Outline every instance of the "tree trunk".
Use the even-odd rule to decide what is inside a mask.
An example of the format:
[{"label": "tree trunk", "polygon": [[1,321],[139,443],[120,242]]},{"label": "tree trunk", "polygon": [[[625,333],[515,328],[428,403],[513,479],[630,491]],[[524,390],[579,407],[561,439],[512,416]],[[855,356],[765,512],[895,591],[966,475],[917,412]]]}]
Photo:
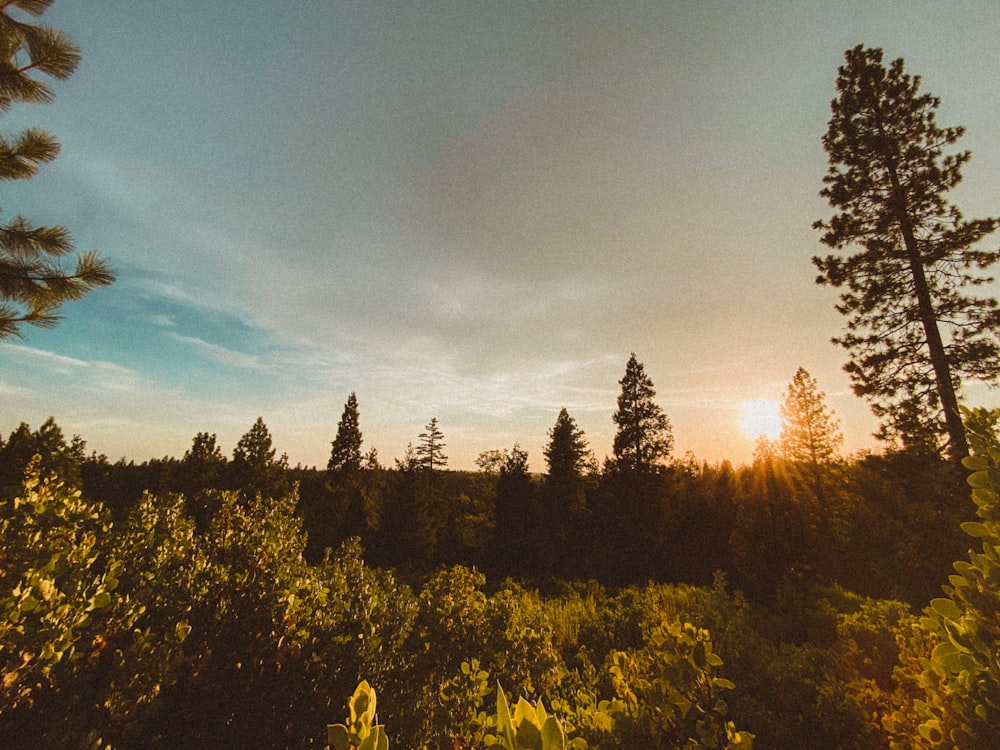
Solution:
[{"label": "tree trunk", "polygon": [[969,452],[966,435],[950,370],[950,366],[938,325],[918,245],[906,206],[906,202],[893,161],[888,158],[887,167],[893,191],[893,204],[899,221],[918,304],[921,321],[924,330],[941,406],[944,412],[946,427],[949,438],[949,453],[952,460],[958,464]]}]

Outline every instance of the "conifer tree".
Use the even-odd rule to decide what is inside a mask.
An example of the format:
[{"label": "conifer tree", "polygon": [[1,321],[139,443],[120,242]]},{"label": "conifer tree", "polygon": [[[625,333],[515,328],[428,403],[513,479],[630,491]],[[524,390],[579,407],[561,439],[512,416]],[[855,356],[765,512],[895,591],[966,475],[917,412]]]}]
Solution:
[{"label": "conifer tree", "polygon": [[331,454],[327,467],[328,479],[336,475],[343,476],[352,473],[356,473],[361,467],[363,459],[361,450],[362,442],[362,435],[359,425],[359,413],[356,393],[352,392],[347,401],[340,421],[335,439],[332,444]]},{"label": "conifer tree", "polygon": [[443,434],[437,424],[436,416],[425,428],[425,432],[419,435],[420,442],[416,448],[416,455],[420,466],[427,470],[432,472],[436,469],[441,469],[446,466],[448,460],[443,450],[446,446]]},{"label": "conifer tree", "polygon": [[358,536],[364,539],[376,524],[374,502],[374,496],[364,474],[378,466],[377,455],[373,448],[367,457],[362,454],[362,435],[359,425],[359,412],[356,394],[352,392],[347,400],[331,450],[331,454],[327,467],[326,486],[330,493],[331,506],[341,510],[340,528],[342,537]]},{"label": "conifer tree", "polygon": [[272,437],[262,417],[258,417],[251,429],[241,437],[234,450],[231,466],[237,487],[241,492],[245,501],[252,500],[255,495],[259,494],[266,497],[279,498],[288,491],[289,485],[287,476],[288,462],[285,454],[276,460],[276,450],[272,445]]},{"label": "conifer tree", "polygon": [[564,407],[549,432],[549,441],[543,450],[547,466],[544,486],[541,525],[549,540],[542,548],[542,565],[549,574],[560,566],[568,570],[570,566],[582,564],[582,539],[588,513],[585,474],[594,468],[594,459],[584,434]]},{"label": "conifer tree", "polygon": [[780,407],[780,415],[782,419],[782,430],[778,441],[781,455],[787,459],[815,464],[823,464],[835,459],[844,440],[839,428],[839,422],[825,403],[825,394],[819,390],[817,382],[805,369],[800,367],[788,387],[785,398]]},{"label": "conifer tree", "polygon": [[626,367],[626,371],[620,383],[622,391],[617,400],[618,408],[612,417],[618,428],[613,443],[616,468],[636,472],[650,472],[668,458],[672,450],[673,440],[671,424],[662,409],[654,400],[656,394],[652,381],[645,373],[643,366],[632,352]]},{"label": "conifer tree", "polygon": [[496,487],[495,538],[495,564],[500,575],[530,575],[535,572],[543,537],[539,527],[533,487],[528,469],[528,453],[515,444],[510,452],[504,451]]},{"label": "conifer tree", "polygon": [[997,227],[997,218],[966,221],[944,195],[961,181],[961,169],[970,157],[968,150],[944,156],[944,149],[958,141],[964,128],[937,126],[935,115],[941,100],[920,90],[920,77],[907,75],[901,58],[884,67],[881,50],[858,46],[846,52],[836,83],[839,96],[831,104],[833,114],[823,141],[830,162],[821,194],[837,212],[829,221],[815,222],[823,243],[839,251],[858,247],[853,254],[812,258],[820,273],[816,282],[843,289],[837,309],[848,318],[845,334],[833,340],[851,353],[847,367],[855,393],[869,400],[875,415],[884,419],[880,437],[902,439],[904,444],[937,447],[946,435],[951,457],[957,460],[969,452],[957,400],[963,378],[994,379],[1000,372],[1000,346],[996,334],[1000,319],[995,299],[972,296],[967,291],[990,281],[982,272],[998,260],[998,250],[978,250],[973,246]]},{"label": "conifer tree", "polygon": [[191,447],[184,452],[184,457],[181,461],[181,473],[183,477],[183,491],[190,496],[200,490],[217,489],[221,487],[226,466],[226,458],[218,444],[215,433],[199,432],[191,442]]},{"label": "conifer tree", "polygon": [[[77,258],[75,270],[66,270],[58,260],[74,250],[69,232],[62,226],[35,226],[23,216],[17,214],[0,226],[0,338],[22,335],[20,328],[26,324],[49,328],[60,320],[55,310],[65,301],[78,299],[95,287],[110,284],[114,278],[105,261],[95,252],[84,253]],[[53,94],[44,77],[59,80],[67,79],[79,64],[80,52],[67,35],[46,25],[31,22],[31,17],[42,16],[52,0],[14,0],[0,5],[0,115],[16,103],[44,103],[52,100]],[[27,179],[36,175],[38,167],[52,161],[59,152],[59,144],[51,134],[33,126],[9,138],[0,136],[0,180]]]}]

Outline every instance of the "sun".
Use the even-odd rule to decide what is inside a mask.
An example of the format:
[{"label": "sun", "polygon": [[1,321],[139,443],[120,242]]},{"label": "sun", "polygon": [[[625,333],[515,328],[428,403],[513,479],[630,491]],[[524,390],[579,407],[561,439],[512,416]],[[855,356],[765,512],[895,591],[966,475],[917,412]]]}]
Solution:
[{"label": "sun", "polygon": [[744,432],[751,437],[755,438],[762,435],[771,440],[776,440],[781,432],[782,422],[779,412],[779,401],[766,399],[744,401],[741,405],[740,423]]}]

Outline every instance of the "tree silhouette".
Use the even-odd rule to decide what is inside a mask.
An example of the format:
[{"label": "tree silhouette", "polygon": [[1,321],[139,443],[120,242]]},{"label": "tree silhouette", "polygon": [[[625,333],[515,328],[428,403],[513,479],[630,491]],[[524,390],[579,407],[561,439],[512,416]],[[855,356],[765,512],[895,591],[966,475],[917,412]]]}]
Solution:
[{"label": "tree silhouette", "polygon": [[419,465],[430,472],[444,468],[447,464],[448,459],[442,450],[446,447],[443,434],[437,424],[437,420],[435,416],[425,428],[425,432],[419,434],[420,442],[416,448],[416,454]]},{"label": "tree silhouette", "polygon": [[241,437],[236,446],[230,466],[235,482],[245,502],[251,500],[258,494],[265,497],[280,498],[289,491],[287,456],[283,454],[279,459],[275,459],[276,449],[272,447],[272,438],[268,429],[262,418],[258,417],[251,429]]},{"label": "tree silhouette", "polygon": [[782,428],[778,443],[781,455],[789,460],[820,464],[836,459],[844,437],[839,428],[839,422],[825,403],[825,393],[819,391],[817,382],[805,369],[800,367],[788,387],[785,398],[780,407],[780,415],[782,419]]},{"label": "tree silhouette", "polygon": [[339,525],[342,537],[356,536],[365,538],[375,525],[375,512],[372,495],[365,481],[366,467],[377,467],[377,454],[373,450],[367,457],[362,454],[362,435],[359,425],[359,412],[356,394],[352,392],[347,400],[332,447],[326,474],[326,487],[329,492],[327,511],[338,510],[341,516],[338,524],[334,518],[327,517],[324,521],[325,526]]},{"label": "tree silhouette", "polygon": [[620,383],[622,391],[617,400],[618,408],[612,417],[618,429],[613,444],[616,468],[635,472],[651,472],[670,455],[673,444],[672,428],[668,419],[662,409],[654,400],[656,393],[651,379],[645,374],[643,366],[632,352],[626,367],[626,371]]},{"label": "tree silhouette", "polygon": [[884,67],[881,50],[858,46],[845,53],[846,64],[840,67],[836,85],[839,95],[831,104],[833,114],[823,141],[830,162],[821,193],[838,212],[828,222],[818,221],[823,243],[839,251],[857,245],[855,254],[812,258],[820,273],[817,282],[843,289],[837,309],[848,318],[845,334],[833,340],[852,354],[847,367],[855,393],[868,399],[875,414],[884,419],[880,437],[902,439],[904,444],[937,446],[946,435],[951,456],[957,460],[968,453],[957,396],[963,378],[994,379],[1000,372],[1000,347],[996,335],[1000,316],[995,299],[971,297],[966,291],[989,281],[981,272],[1000,258],[998,251],[977,250],[972,246],[998,226],[995,218],[967,221],[944,195],[961,181],[961,167],[971,158],[968,150],[945,156],[942,149],[955,143],[965,130],[960,127],[939,128],[934,117],[941,100],[919,91],[920,77],[907,75],[901,58]]},{"label": "tree silhouette", "polygon": [[363,458],[361,450],[362,442],[362,434],[360,430],[358,404],[356,394],[352,392],[347,401],[332,446],[330,458],[327,467],[328,478],[345,475],[357,472],[361,467]]},{"label": "tree silhouette", "polygon": [[584,556],[584,532],[588,515],[585,473],[594,468],[594,461],[584,434],[564,407],[559,413],[554,425],[549,432],[549,443],[543,448],[547,469],[542,496],[540,525],[546,533],[547,541],[542,550],[542,565],[550,574],[556,568],[565,568],[570,565],[582,565]]},{"label": "tree silhouette", "polygon": [[[92,251],[79,255],[74,271],[66,271],[57,260],[73,252],[73,245],[69,232],[62,226],[36,227],[23,216],[17,215],[5,224],[0,224],[0,338],[22,335],[20,328],[26,324],[52,328],[59,320],[56,310],[65,301],[78,299],[95,287],[109,284],[115,279],[105,261]],[[47,103],[54,95],[44,80],[35,76],[40,74],[56,80],[66,79],[75,71],[80,59],[80,52],[67,35],[46,25],[18,19],[10,14],[13,9],[20,10],[24,16],[41,16],[52,0],[23,0],[0,5],[0,113],[4,113],[15,103]],[[8,139],[0,136],[0,180],[28,179],[36,175],[39,166],[53,160],[59,152],[59,144],[51,134],[33,126]]]}]

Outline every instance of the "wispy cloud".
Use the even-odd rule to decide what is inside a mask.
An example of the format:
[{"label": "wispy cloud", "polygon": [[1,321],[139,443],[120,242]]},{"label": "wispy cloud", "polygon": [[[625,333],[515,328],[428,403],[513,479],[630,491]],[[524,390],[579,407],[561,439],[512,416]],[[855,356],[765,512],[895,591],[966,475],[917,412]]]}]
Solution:
[{"label": "wispy cloud", "polygon": [[192,346],[202,357],[234,367],[258,371],[266,371],[268,367],[258,356],[232,350],[196,337],[186,336],[172,332],[168,332],[167,336],[176,341]]},{"label": "wispy cloud", "polygon": [[9,343],[0,344],[9,357],[20,362],[42,366],[49,370],[62,374],[67,374],[73,370],[88,367],[88,362],[75,358],[27,346]]}]

